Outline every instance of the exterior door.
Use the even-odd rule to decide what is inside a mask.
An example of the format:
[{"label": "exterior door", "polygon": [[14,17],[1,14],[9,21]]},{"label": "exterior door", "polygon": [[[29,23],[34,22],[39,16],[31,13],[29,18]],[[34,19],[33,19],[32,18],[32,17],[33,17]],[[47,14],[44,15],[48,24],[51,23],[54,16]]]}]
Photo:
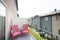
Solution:
[{"label": "exterior door", "polygon": [[0,40],[5,40],[5,20],[6,12],[6,8],[2,3],[1,1],[0,3]]}]

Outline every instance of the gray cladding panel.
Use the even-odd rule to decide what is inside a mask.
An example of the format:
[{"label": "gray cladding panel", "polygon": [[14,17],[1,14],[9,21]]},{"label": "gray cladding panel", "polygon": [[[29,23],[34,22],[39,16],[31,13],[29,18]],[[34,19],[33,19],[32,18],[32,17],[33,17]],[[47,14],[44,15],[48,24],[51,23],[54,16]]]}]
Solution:
[{"label": "gray cladding panel", "polygon": [[51,16],[47,16],[48,18],[48,20],[45,20],[45,17],[41,17],[40,22],[41,22],[40,25],[41,28],[45,28],[47,31],[51,32],[52,28],[52,17]]},{"label": "gray cladding panel", "polygon": [[33,26],[35,29],[37,24],[37,28],[40,29],[40,17],[33,19]]}]

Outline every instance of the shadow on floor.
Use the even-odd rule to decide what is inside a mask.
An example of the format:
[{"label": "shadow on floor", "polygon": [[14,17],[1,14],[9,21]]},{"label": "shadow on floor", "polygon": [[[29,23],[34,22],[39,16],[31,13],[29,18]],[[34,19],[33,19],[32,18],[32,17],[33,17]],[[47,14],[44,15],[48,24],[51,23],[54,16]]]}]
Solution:
[{"label": "shadow on floor", "polygon": [[[31,36],[29,34],[29,36],[26,34],[21,36],[20,35],[15,37],[15,39],[13,40],[31,40]],[[11,40],[12,40],[12,38],[8,39]]]}]

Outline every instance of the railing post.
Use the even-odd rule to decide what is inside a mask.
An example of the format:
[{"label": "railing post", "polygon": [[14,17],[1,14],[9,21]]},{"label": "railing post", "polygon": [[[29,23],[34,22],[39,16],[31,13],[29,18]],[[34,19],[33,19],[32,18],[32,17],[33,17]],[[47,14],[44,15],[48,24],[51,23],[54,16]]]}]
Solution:
[{"label": "railing post", "polygon": [[56,36],[56,40],[58,40],[58,36]]}]

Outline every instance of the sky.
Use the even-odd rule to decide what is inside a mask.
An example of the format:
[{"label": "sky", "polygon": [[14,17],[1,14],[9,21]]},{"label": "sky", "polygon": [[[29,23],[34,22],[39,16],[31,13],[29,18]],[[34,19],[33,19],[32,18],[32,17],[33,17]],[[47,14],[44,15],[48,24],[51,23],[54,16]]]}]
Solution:
[{"label": "sky", "polygon": [[18,11],[20,18],[29,18],[36,15],[41,15],[39,16],[44,15],[50,12],[54,11],[54,9],[60,10],[60,0],[18,0]]}]

